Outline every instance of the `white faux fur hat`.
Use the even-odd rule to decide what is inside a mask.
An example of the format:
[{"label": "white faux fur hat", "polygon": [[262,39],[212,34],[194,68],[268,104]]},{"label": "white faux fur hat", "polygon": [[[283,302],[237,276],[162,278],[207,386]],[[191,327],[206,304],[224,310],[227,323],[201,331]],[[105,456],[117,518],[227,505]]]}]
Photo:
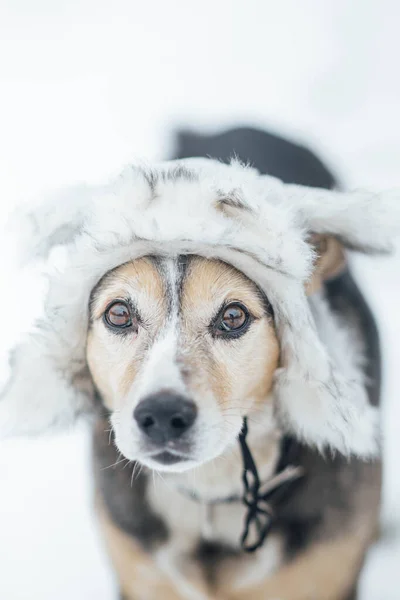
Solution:
[{"label": "white faux fur hat", "polygon": [[[333,234],[353,248],[374,253],[390,251],[392,239],[400,231],[400,211],[398,194],[343,193],[288,185],[235,162],[228,166],[208,159],[187,159],[148,166],[134,166],[126,169],[119,178],[104,186],[73,188],[62,195],[45,201],[28,214],[17,216],[17,230],[24,246],[24,260],[43,265],[48,286],[40,316],[11,353],[9,378],[0,393],[0,434],[37,433],[72,422],[78,414],[89,410],[92,387],[85,360],[89,295],[105,272],[129,260],[151,254],[167,255],[192,254],[221,259],[239,269],[264,290],[273,306],[281,350],[281,365],[275,377],[274,392],[276,411],[284,428],[311,444],[367,457],[377,451],[378,426],[377,409],[369,405],[362,378],[346,376],[340,369],[319,336],[303,287],[311,273],[314,256],[312,247],[306,240],[309,231]],[[303,418],[311,412],[313,419]]]}]

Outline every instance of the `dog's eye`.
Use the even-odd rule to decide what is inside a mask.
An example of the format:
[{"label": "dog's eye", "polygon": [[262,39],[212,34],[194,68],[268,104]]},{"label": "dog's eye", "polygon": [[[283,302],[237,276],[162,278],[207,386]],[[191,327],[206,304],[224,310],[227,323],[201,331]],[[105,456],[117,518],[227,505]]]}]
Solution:
[{"label": "dog's eye", "polygon": [[240,329],[244,324],[246,320],[247,316],[243,308],[239,305],[232,304],[226,308],[222,316],[220,326],[221,330],[226,331],[230,331]]},{"label": "dog's eye", "polygon": [[245,306],[239,303],[233,303],[224,307],[216,321],[214,328],[216,334],[221,335],[238,334],[244,332],[248,327],[250,320],[250,316]]},{"label": "dog's eye", "polygon": [[121,301],[116,301],[109,306],[106,310],[104,314],[105,321],[108,326],[119,329],[131,327],[133,324],[133,320],[130,308],[125,302]]}]

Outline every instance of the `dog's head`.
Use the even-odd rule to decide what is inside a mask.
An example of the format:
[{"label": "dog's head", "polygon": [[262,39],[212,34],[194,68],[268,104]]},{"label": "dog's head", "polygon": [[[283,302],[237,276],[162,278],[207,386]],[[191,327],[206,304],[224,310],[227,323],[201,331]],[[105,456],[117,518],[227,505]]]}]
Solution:
[{"label": "dog's head", "polygon": [[216,457],[235,441],[242,425],[243,416],[253,412],[259,417],[266,409],[266,403],[279,357],[279,346],[275,330],[271,305],[255,284],[234,268],[222,262],[193,256],[182,256],[175,259],[144,258],[125,264],[105,276],[93,292],[90,305],[91,317],[87,348],[88,363],[95,383],[105,405],[110,409],[118,447],[125,456],[157,469],[184,470]]},{"label": "dog's head", "polygon": [[[266,432],[274,427],[270,392],[279,362],[279,343],[271,304],[265,294],[251,281],[235,268],[221,261],[192,256],[180,256],[176,258],[146,257],[126,263],[107,274],[93,290],[90,303],[90,322],[87,347],[87,361],[95,384],[104,404],[111,412],[111,419],[119,449],[128,458],[158,469],[184,470],[219,456],[236,440],[245,415],[252,415],[255,421],[263,420]],[[331,239],[316,242],[322,250],[308,289],[313,292],[320,284],[322,279],[342,264],[342,254],[336,243]]]},{"label": "dog's head", "polygon": [[[398,228],[397,194],[344,194],[287,185],[237,164],[226,166],[206,159],[156,165],[151,170],[136,166],[108,185],[73,191],[68,197],[49,201],[24,220],[30,259],[41,254],[49,264],[48,291],[42,307],[41,319],[14,352],[8,384],[1,390],[0,433],[34,432],[71,422],[80,412],[92,409],[93,381],[112,413],[118,445],[126,456],[157,463],[151,455],[161,454],[158,461],[171,462],[180,456],[191,459],[168,466],[181,469],[221,453],[238,435],[243,415],[268,404],[268,392],[272,390],[274,415],[283,430],[318,448],[329,447],[349,455],[370,456],[377,451],[378,411],[368,403],[364,380],[351,353],[352,343],[340,333],[330,312],[322,314],[314,301],[307,302],[306,294],[315,291],[315,282],[310,281],[315,255],[310,232],[334,238],[357,250],[376,252],[389,250]],[[51,270],[53,258],[63,260],[56,270]]]}]

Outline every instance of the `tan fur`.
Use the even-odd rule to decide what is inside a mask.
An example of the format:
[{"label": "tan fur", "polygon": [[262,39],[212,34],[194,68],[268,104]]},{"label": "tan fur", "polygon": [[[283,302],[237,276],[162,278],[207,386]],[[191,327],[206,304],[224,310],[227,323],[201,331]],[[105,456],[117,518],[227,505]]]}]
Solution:
[{"label": "tan fur", "polygon": [[[125,396],[138,373],[143,357],[143,347],[146,341],[146,336],[139,333],[139,338],[135,344],[127,343],[120,339],[116,339],[107,334],[101,319],[104,312],[109,303],[116,299],[123,299],[127,297],[134,297],[144,317],[151,319],[151,332],[154,336],[154,331],[162,322],[165,317],[166,307],[164,290],[162,280],[157,270],[149,259],[143,258],[123,265],[116,269],[103,285],[101,285],[92,308],[93,324],[88,334],[87,345],[87,360],[94,382],[102,394],[103,401],[110,410],[119,408],[120,399]],[[150,305],[152,310],[148,311]]]},{"label": "tan fur", "polygon": [[296,559],[281,569],[274,575],[266,579],[264,583],[256,587],[229,591],[227,587],[230,580],[226,575],[221,580],[219,597],[225,600],[242,600],[247,597],[256,600],[346,600],[352,589],[363,561],[365,550],[371,540],[372,535],[370,523],[365,522],[359,529],[329,542],[315,544]]},{"label": "tan fur", "polygon": [[306,286],[306,291],[307,295],[311,295],[321,289],[323,282],[338,275],[345,267],[346,259],[343,247],[337,239],[330,236],[327,236],[314,234],[310,240],[315,247],[318,257],[315,263],[312,275]]},{"label": "tan fur", "polygon": [[[278,363],[279,353],[279,346],[271,319],[265,318],[263,304],[253,283],[233,268],[221,262],[195,258],[191,263],[184,287],[182,298],[182,309],[184,317],[183,337],[185,341],[182,354],[189,373],[197,373],[195,385],[207,388],[211,387],[222,405],[228,406],[233,390],[239,391],[242,398],[250,397],[256,401],[264,401],[272,385],[273,375]],[[210,336],[199,345],[198,341],[199,329],[207,325],[214,312],[218,310],[222,303],[239,300],[247,307],[257,320],[257,331],[248,333],[235,344],[235,348],[223,341],[212,340]],[[205,366],[201,369],[204,378],[200,378],[199,365]],[[257,357],[254,356],[254,347],[257,347]]]},{"label": "tan fur", "polygon": [[160,276],[152,261],[145,257],[122,265],[113,271],[108,278],[105,285],[100,285],[101,293],[97,296],[92,309],[92,314],[95,319],[101,316],[109,302],[116,298],[123,298],[126,293],[134,293],[144,298],[144,307],[148,297],[152,302],[163,303],[164,291],[162,281]]}]

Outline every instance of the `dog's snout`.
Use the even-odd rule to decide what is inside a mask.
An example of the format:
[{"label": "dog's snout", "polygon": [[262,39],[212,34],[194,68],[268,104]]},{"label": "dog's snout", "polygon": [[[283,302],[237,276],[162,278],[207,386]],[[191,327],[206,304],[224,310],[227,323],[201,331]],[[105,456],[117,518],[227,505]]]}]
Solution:
[{"label": "dog's snout", "polygon": [[163,392],[152,395],[141,401],[135,409],[133,415],[141,431],[157,444],[165,443],[171,440],[178,438],[192,426],[195,420],[197,413],[196,405],[190,400],[182,396],[176,395],[167,392]]}]

